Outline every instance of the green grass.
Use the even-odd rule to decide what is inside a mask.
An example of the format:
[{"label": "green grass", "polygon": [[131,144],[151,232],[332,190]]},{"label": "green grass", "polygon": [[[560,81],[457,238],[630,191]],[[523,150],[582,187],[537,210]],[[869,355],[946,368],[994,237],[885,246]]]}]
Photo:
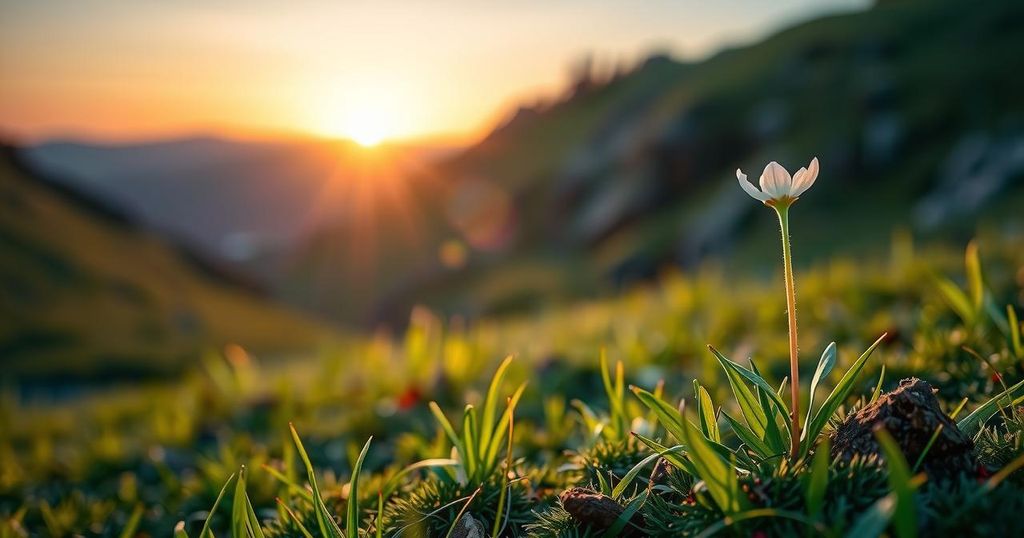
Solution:
[{"label": "green grass", "polygon": [[150,377],[181,373],[203,349],[238,342],[255,351],[282,354],[308,348],[317,342],[337,335],[324,324],[271,303],[266,298],[204,271],[183,254],[152,235],[100,214],[21,170],[6,147],[0,157],[0,290],[0,348],[5,378],[96,379]]},{"label": "green grass", "polygon": [[[0,402],[0,536],[89,534],[93,535],[260,536],[443,536],[469,525],[489,536],[597,536],[563,510],[556,496],[574,484],[606,493],[627,511],[614,527],[640,526],[654,536],[810,533],[831,536],[886,533],[899,537],[980,530],[1009,536],[1021,531],[1014,505],[1024,494],[1021,392],[1024,364],[1006,305],[1021,310],[1019,237],[985,237],[968,249],[967,263],[953,250],[895,248],[892,260],[838,260],[799,272],[802,358],[804,384],[801,396],[811,424],[798,461],[787,460],[786,398],[775,396],[788,372],[782,279],[730,278],[712,265],[690,276],[669,273],[656,284],[609,299],[549,310],[528,318],[451,323],[417,309],[408,331],[398,337],[368,336],[314,357],[284,363],[209,356],[181,378],[84,396],[62,404],[31,401],[9,386]],[[933,382],[948,413],[967,400],[958,425],[976,438],[978,474],[934,481],[916,473],[917,461],[830,461],[819,446],[836,421],[872,399],[884,364],[883,390],[912,374]],[[674,465],[665,479],[649,479],[660,453]],[[873,353],[861,353],[884,332]]]}]

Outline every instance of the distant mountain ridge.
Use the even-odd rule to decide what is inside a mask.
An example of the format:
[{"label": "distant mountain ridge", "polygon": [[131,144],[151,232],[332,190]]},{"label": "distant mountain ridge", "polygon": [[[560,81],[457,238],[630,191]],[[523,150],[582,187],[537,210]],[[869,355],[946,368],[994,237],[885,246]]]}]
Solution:
[{"label": "distant mountain ridge", "polygon": [[[879,3],[862,12],[824,17],[788,28],[755,44],[726,50],[700,62],[682,63],[660,55],[604,81],[580,71],[563,100],[522,108],[481,142],[440,160],[413,160],[391,197],[372,210],[352,202],[358,189],[321,197],[323,186],[337,166],[358,161],[356,154],[321,146],[222,147],[215,155],[166,153],[151,158],[162,166],[132,167],[153,148],[107,148],[83,159],[106,164],[94,183],[75,181],[139,209],[162,228],[198,238],[206,249],[253,260],[282,298],[341,319],[363,323],[401,322],[416,303],[471,316],[536,308],[558,300],[592,295],[654,276],[666,266],[691,266],[712,255],[754,268],[773,258],[777,232],[769,216],[750,201],[734,183],[737,166],[756,178],[766,161],[778,160],[793,171],[817,155],[822,164],[820,181],[801,203],[798,260],[804,262],[829,254],[838,233],[855,252],[879,251],[897,227],[921,234],[970,234],[981,218],[1000,226],[1020,222],[1024,182],[1024,78],[1012,67],[1024,53],[1024,3],[909,0]],[[261,257],[260,246],[245,244],[250,232],[273,244],[275,236],[288,246]],[[29,150],[39,163],[73,150],[53,147]],[[69,173],[88,169],[66,158]]]},{"label": "distant mountain ridge", "polygon": [[307,351],[334,333],[328,326],[276,304],[230,274],[179,247],[171,246],[135,225],[132,219],[109,205],[35,175],[12,146],[0,146],[0,297],[0,377],[61,379],[84,378],[109,380],[178,373],[205,351],[234,342],[258,352],[274,354]]},{"label": "distant mountain ridge", "polygon": [[[26,148],[25,157],[37,169],[102,198],[145,223],[211,254],[240,261],[258,254],[261,249],[283,248],[335,217],[336,206],[318,200],[340,173],[344,174],[349,158],[363,151],[352,142],[302,138],[287,140],[240,140],[212,137],[199,137],[126,144],[94,144],[72,141],[53,141]],[[411,160],[426,158],[442,147],[389,148]]]}]

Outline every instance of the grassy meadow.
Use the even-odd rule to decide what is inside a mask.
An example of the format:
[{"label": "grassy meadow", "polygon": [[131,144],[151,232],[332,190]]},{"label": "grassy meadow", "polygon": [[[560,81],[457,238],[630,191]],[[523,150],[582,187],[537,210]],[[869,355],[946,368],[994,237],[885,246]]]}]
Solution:
[{"label": "grassy meadow", "polygon": [[[786,314],[781,275],[735,277],[730,268],[709,264],[691,274],[672,273],[620,296],[513,318],[468,323],[416,309],[405,332],[341,339],[310,358],[265,361],[236,346],[210,352],[184,376],[69,397],[4,390],[0,411],[0,536],[613,536],[773,536],[777,535],[872,536],[1016,535],[1024,531],[1017,513],[1024,501],[1022,385],[1024,357],[1016,311],[1024,292],[1024,256],[1017,235],[988,233],[960,248],[915,246],[903,235],[894,236],[890,255],[869,260],[841,258],[798,271],[802,411],[814,395],[819,432],[803,442],[799,459],[788,459],[781,385],[788,376]],[[895,444],[880,441],[887,458],[832,458],[822,447],[837,422],[912,375],[935,386],[942,407],[973,440],[978,468],[962,474],[923,473],[921,463],[902,457]],[[559,495],[578,486],[617,506],[608,521],[582,523],[567,512],[569,500]],[[806,381],[833,340],[831,373],[825,368],[812,395]],[[734,362],[709,352],[708,343]]]},{"label": "grassy meadow", "polygon": [[[862,537],[1024,536],[1024,75],[1024,3],[923,0],[744,2],[479,3],[475,2],[64,2],[3,4],[3,85],[0,89],[0,538],[58,537],[173,538]],[[775,161],[806,164],[792,175]]]}]

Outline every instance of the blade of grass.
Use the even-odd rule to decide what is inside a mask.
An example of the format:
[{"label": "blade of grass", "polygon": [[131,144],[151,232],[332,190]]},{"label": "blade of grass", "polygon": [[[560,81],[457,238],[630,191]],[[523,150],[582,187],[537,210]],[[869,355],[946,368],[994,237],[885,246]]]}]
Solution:
[{"label": "blade of grass", "polygon": [[451,538],[458,524],[472,502],[481,491],[483,486],[479,486],[467,500],[458,513],[447,533],[445,538]]},{"label": "blade of grass", "polygon": [[216,498],[207,518],[206,519],[199,535],[199,538],[215,538],[210,528],[211,521],[213,516],[216,512],[230,485],[236,476],[233,472],[222,487]]},{"label": "blade of grass", "polygon": [[[944,429],[944,424],[940,424],[936,429],[917,459],[912,469],[912,472],[917,472],[934,443]],[[954,410],[950,417],[953,421],[963,408],[969,399],[965,397]]]},{"label": "blade of grass", "polygon": [[483,411],[481,417],[481,425],[479,451],[477,454],[480,459],[484,459],[489,449],[491,442],[491,438],[494,434],[493,428],[495,427],[495,416],[497,412],[498,398],[498,394],[501,384],[506,372],[513,360],[513,356],[509,355],[501,363],[493,376],[485,398]]},{"label": "blade of grass", "polygon": [[348,500],[346,508],[346,536],[354,538],[358,538],[359,522],[359,501],[358,484],[360,475],[364,461],[373,438],[372,436],[367,439],[353,467],[349,490]]},{"label": "blade of grass", "polygon": [[880,498],[856,520],[850,529],[845,535],[846,538],[876,538],[882,535],[889,524],[895,511],[896,503],[896,496],[893,492]]},{"label": "blade of grass", "polygon": [[300,457],[304,464],[307,472],[307,477],[312,491],[313,501],[313,508],[321,535],[326,538],[344,538],[343,534],[324,504],[321,494],[316,482],[315,471],[307,453],[294,426],[289,424],[292,436]]},{"label": "blade of grass", "polygon": [[646,445],[663,457],[676,468],[680,469],[694,477],[698,477],[696,469],[691,461],[685,457],[686,453],[686,448],[682,445],[678,445],[671,447],[666,447],[657,442],[642,435],[634,432],[632,435]]},{"label": "blade of grass", "polygon": [[1007,405],[1012,405],[1016,403],[1014,399],[1016,394],[1024,385],[1024,380],[1010,387],[992,398],[977,408],[966,417],[957,422],[958,428],[968,436],[972,436],[980,430],[982,424]]},{"label": "blade of grass", "polygon": [[976,313],[971,303],[966,294],[954,283],[946,278],[940,277],[936,277],[936,286],[947,303],[960,318],[966,326],[973,326],[976,319]]},{"label": "blade of grass", "polygon": [[884,380],[886,371],[886,367],[884,363],[881,367],[881,369],[878,381],[872,393],[869,403],[873,403],[877,401],[880,396],[883,385]]},{"label": "blade of grass", "polygon": [[914,487],[911,472],[899,446],[887,431],[883,429],[878,429],[875,434],[886,460],[889,472],[889,481],[890,487],[895,497],[895,505],[893,515],[893,524],[898,538],[917,538],[917,523],[916,508],[914,502]]},{"label": "blade of grass", "polygon": [[977,240],[971,240],[968,244],[965,250],[965,266],[967,279],[971,302],[975,312],[980,312],[984,301],[984,283]]},{"label": "blade of grass", "polygon": [[[510,423],[527,384],[524,381],[517,389],[506,401],[506,407],[499,421],[500,424],[506,424]],[[489,470],[493,469],[497,461],[500,444],[504,439],[506,432],[505,428],[499,428],[499,432],[492,436],[491,445],[487,451],[485,461]]]},{"label": "blade of grass", "polygon": [[384,496],[382,492],[378,492],[378,500],[377,513],[375,522],[376,534],[376,538],[383,538],[383,525],[384,503]]},{"label": "blade of grass", "polygon": [[[463,441],[467,458],[463,463],[466,468],[466,472],[469,477],[475,477],[480,460],[483,459],[480,455],[479,448],[476,443],[476,429],[477,423],[475,409],[472,405],[467,405],[464,410],[462,430]],[[484,425],[484,430],[488,427]]]},{"label": "blade of grass", "polygon": [[281,508],[283,508],[288,515],[299,529],[305,538],[314,538],[312,534],[308,531],[299,517],[279,498],[275,500]]},{"label": "blade of grass", "polygon": [[806,489],[806,504],[808,515],[816,520],[820,519],[823,510],[829,475],[829,464],[831,460],[829,439],[825,438],[817,447],[813,459]]},{"label": "blade of grass", "polygon": [[704,529],[696,538],[708,538],[716,534],[726,528],[742,521],[764,517],[781,518],[788,519],[802,523],[816,530],[820,534],[825,534],[825,529],[818,523],[798,513],[769,508],[758,508],[727,516]]},{"label": "blade of grass", "polygon": [[308,501],[312,501],[312,494],[306,489],[302,487],[295,482],[291,481],[287,476],[268,464],[265,463],[261,465],[261,469],[269,474],[280,482],[288,487],[290,493],[295,493],[301,496]]},{"label": "blade of grass", "polygon": [[136,505],[128,519],[120,535],[120,538],[130,538],[134,537],[141,521],[142,516],[144,512],[144,505],[140,503]]},{"label": "blade of grass", "polygon": [[687,422],[684,426],[685,441],[690,451],[690,459],[700,478],[704,480],[709,492],[723,512],[727,514],[735,513],[747,508],[746,498],[737,494],[739,489],[735,468],[715,451],[699,431]]},{"label": "blade of grass", "polygon": [[618,500],[643,469],[662,456],[658,453],[654,453],[646,457],[631,468],[620,480],[612,492],[611,498]]},{"label": "blade of grass", "polygon": [[[512,472],[512,455],[514,432],[514,415],[509,415],[508,428],[507,443],[506,464],[502,489],[499,496],[498,507],[492,532],[492,538],[498,538],[500,531],[505,525],[501,523],[503,512],[505,508],[505,500],[508,495],[508,491],[510,487],[510,475]],[[509,398],[506,403],[507,406],[511,405],[511,399]]]},{"label": "blade of grass", "polygon": [[387,481],[381,491],[384,497],[387,498],[398,488],[403,478],[412,472],[419,469],[438,468],[451,467],[459,464],[458,460],[443,458],[436,458],[434,459],[427,459],[408,465],[398,472]]},{"label": "blade of grass", "polygon": [[619,536],[627,525],[631,524],[632,516],[644,505],[650,491],[646,490],[638,496],[627,505],[625,509],[618,517],[611,527],[602,535],[608,538],[614,538]]},{"label": "blade of grass", "polygon": [[637,387],[631,387],[631,389],[637,397],[646,406],[658,417],[666,431],[679,442],[683,442],[684,438],[683,425],[682,427],[683,419],[677,409],[672,407],[661,399],[656,397],[651,393]]}]

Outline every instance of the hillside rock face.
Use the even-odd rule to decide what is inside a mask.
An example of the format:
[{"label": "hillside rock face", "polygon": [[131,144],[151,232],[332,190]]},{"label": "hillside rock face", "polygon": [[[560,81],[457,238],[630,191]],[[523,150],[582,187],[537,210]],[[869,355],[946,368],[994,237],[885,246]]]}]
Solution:
[{"label": "hillside rock face", "polygon": [[886,429],[898,443],[908,463],[912,465],[916,462],[937,430],[941,431],[925,457],[921,468],[931,476],[947,476],[975,469],[976,465],[972,440],[958,429],[955,422],[940,409],[932,387],[925,381],[915,378],[903,379],[896,389],[880,396],[878,400],[847,418],[832,435],[832,458],[840,456],[847,460],[857,455],[882,455],[874,432],[880,428]]}]

